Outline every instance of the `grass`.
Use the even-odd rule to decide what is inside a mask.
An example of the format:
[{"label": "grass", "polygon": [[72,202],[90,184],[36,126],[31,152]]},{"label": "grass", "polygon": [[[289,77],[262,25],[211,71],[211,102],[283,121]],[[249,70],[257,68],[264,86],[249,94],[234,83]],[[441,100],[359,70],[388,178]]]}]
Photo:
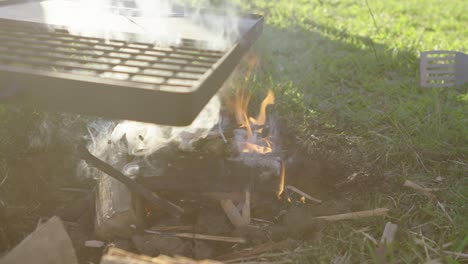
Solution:
[{"label": "grass", "polygon": [[[233,0],[245,11],[263,14],[266,19],[264,33],[254,48],[260,59],[260,67],[250,84],[252,91],[264,94],[266,89],[273,88],[277,95],[276,113],[286,122],[289,133],[310,152],[346,163],[355,171],[367,170],[379,185],[352,197],[362,200],[366,208],[389,207],[391,211],[389,217],[338,223],[324,227],[321,239],[309,243],[305,253],[296,255],[293,259],[298,263],[331,263],[342,257],[353,263],[383,263],[378,258],[385,254],[388,263],[423,263],[431,259],[437,259],[444,263],[459,263],[463,261],[443,251],[466,252],[468,247],[468,186],[466,176],[468,169],[468,86],[444,89],[420,89],[418,82],[418,57],[420,51],[436,49],[456,50],[468,53],[468,3],[463,0],[444,1],[436,0],[385,1],[319,0],[314,1],[298,0]],[[0,107],[0,126],[9,128],[0,130],[1,161],[12,155],[20,156],[28,137],[31,121],[38,117],[35,113],[6,110]],[[399,225],[396,242],[381,252],[363,234],[379,239],[388,220]],[[440,189],[434,201],[413,190],[401,187],[404,179]],[[441,182],[435,181],[436,177],[443,177]],[[426,246],[420,243],[423,236]]]},{"label": "grass", "polygon": [[[350,1],[293,1],[235,0],[244,11],[264,14],[266,21],[264,33],[255,50],[261,62],[250,88],[263,94],[266,88],[274,88],[278,94],[277,112],[289,123],[289,132],[311,152],[335,158],[343,162],[356,163],[352,168],[370,170],[375,180],[385,184],[383,190],[363,195],[371,207],[389,206],[393,210],[388,218],[343,223],[327,228],[323,239],[311,245],[309,253],[299,256],[296,262],[328,263],[345,254],[353,263],[376,263],[375,246],[356,231],[365,227],[369,235],[379,239],[387,220],[399,224],[397,242],[386,252],[389,263],[423,263],[429,259],[438,259],[446,263],[461,263],[461,259],[442,253],[446,251],[466,252],[468,245],[468,226],[465,220],[468,216],[468,186],[466,176],[468,169],[468,86],[445,89],[425,89],[419,87],[419,52],[427,50],[455,50],[468,53],[468,27],[467,3],[463,0],[446,2],[433,0],[427,1]],[[401,182],[406,179],[440,188],[435,200],[428,199],[424,195],[402,187]],[[422,235],[433,250],[425,249],[417,239]],[[439,176],[444,179],[440,184],[434,180]],[[441,245],[453,243],[444,250]]]}]

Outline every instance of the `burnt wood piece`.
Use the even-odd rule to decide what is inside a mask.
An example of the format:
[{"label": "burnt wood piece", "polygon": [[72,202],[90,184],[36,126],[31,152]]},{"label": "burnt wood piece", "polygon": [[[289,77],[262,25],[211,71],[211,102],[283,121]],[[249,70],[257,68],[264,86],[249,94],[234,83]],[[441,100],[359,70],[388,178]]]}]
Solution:
[{"label": "burnt wood piece", "polygon": [[131,191],[141,196],[149,202],[153,206],[158,209],[162,208],[172,214],[177,215],[183,214],[184,210],[178,206],[166,200],[161,198],[137,182],[122,174],[122,173],[93,155],[88,151],[86,147],[82,146],[79,151],[81,158],[86,161],[89,165],[93,166],[108,175],[124,184]]},{"label": "burnt wood piece", "polygon": [[239,176],[239,179],[229,179],[205,177],[196,176],[191,178],[190,175],[164,175],[166,176],[143,177],[137,178],[136,181],[147,188],[152,191],[169,191],[192,192],[198,192],[202,193],[211,192],[233,192],[244,191],[249,185],[250,179],[243,176]]},{"label": "burnt wood piece", "polygon": [[184,156],[180,155],[176,158],[169,159],[173,165],[164,167],[162,175],[154,176],[150,174],[146,174],[137,178],[136,181],[152,191],[192,192],[200,193],[217,192],[243,192],[252,186],[254,192],[276,192],[279,178],[273,173],[271,179],[265,179],[260,176],[272,168],[265,168],[260,164],[265,164],[270,165],[275,163],[275,156],[271,155],[253,155],[248,159],[261,165],[254,167],[250,167],[244,160],[238,159],[224,159],[211,155],[199,156],[195,154]]}]

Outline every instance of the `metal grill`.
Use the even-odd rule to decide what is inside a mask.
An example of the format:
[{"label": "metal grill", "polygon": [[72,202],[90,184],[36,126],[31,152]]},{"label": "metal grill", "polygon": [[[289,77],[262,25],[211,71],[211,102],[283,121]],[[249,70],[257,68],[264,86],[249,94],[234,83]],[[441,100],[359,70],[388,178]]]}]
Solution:
[{"label": "metal grill", "polygon": [[93,37],[69,33],[66,27],[8,19],[0,19],[0,101],[8,103],[19,103],[52,110],[66,111],[122,119],[127,119],[171,125],[188,125],[221,86],[237,64],[242,56],[261,33],[263,20],[260,16],[249,15],[244,17],[246,21],[242,36],[236,44],[226,50],[214,50],[209,48],[210,42],[191,39],[183,39],[176,45],[159,46],[152,43],[133,41],[135,34],[126,33],[129,39],[121,40]]},{"label": "metal grill", "polygon": [[154,89],[167,89],[173,91],[188,91],[222,56],[224,52],[218,51],[197,49],[204,43],[198,43],[194,40],[182,40],[181,46],[164,48],[145,43],[132,43],[116,40],[110,40],[74,35],[61,31],[51,32],[39,32],[23,26],[11,27],[11,23],[0,23],[0,60],[1,64],[40,70],[52,70],[61,72],[88,75],[105,78],[128,81],[152,85]]}]

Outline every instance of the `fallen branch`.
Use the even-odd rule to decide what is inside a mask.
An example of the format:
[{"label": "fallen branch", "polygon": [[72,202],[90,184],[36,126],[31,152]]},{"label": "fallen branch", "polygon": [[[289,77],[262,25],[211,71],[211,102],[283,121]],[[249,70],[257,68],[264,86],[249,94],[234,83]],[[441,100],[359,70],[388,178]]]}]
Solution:
[{"label": "fallen branch", "polygon": [[384,208],[376,208],[378,209],[355,212],[341,214],[326,216],[313,217],[312,219],[317,219],[329,221],[334,221],[347,220],[365,218],[367,217],[382,216],[386,215],[389,210],[390,209]]},{"label": "fallen branch", "polygon": [[322,203],[322,200],[315,198],[304,192],[293,186],[289,185],[288,184],[285,188],[297,193],[298,194],[302,196],[311,201],[319,203]]}]

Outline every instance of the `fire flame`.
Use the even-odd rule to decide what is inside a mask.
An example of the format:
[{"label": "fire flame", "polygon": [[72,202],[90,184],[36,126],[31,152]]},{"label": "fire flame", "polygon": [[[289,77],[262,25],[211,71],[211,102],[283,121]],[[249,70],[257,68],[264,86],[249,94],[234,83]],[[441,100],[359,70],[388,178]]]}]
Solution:
[{"label": "fire flame", "polygon": [[[278,199],[281,199],[281,196],[284,191],[285,185],[285,165],[283,161],[281,163],[281,168],[280,179],[279,188],[277,194]],[[288,198],[289,200],[289,197]]]},{"label": "fire flame", "polygon": [[257,118],[249,117],[247,111],[250,100],[250,94],[244,89],[238,89],[233,103],[234,113],[237,122],[241,128],[245,128],[246,132],[246,138],[244,148],[243,146],[242,152],[250,152],[262,154],[266,154],[272,152],[272,144],[268,137],[261,137],[266,121],[266,108],[270,105],[274,104],[275,100],[273,91],[269,90],[266,97],[264,99],[261,104]]}]

